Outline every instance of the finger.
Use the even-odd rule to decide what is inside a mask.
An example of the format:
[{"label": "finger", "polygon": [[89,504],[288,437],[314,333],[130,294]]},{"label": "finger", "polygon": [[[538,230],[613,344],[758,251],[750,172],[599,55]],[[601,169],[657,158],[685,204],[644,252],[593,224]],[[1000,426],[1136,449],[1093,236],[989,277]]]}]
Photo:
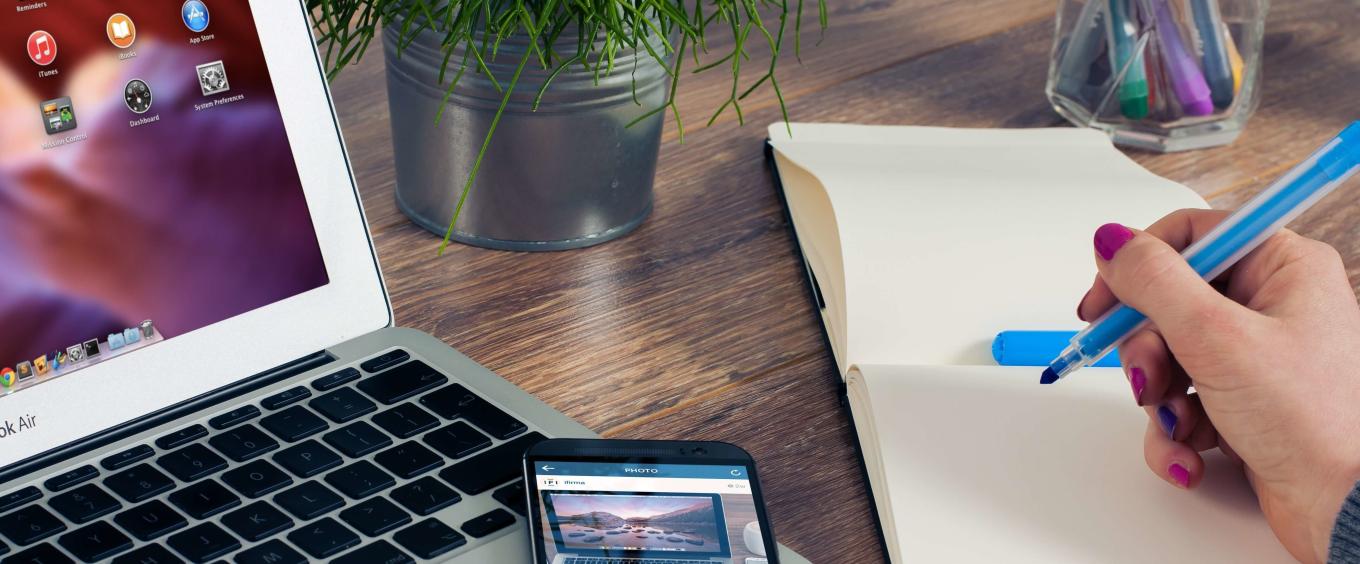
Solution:
[{"label": "finger", "polygon": [[1169,343],[1180,342],[1179,336],[1193,337],[1202,333],[1206,325],[1217,326],[1238,321],[1239,317],[1248,313],[1246,309],[1218,293],[1194,271],[1172,247],[1150,234],[1133,230],[1118,224],[1106,224],[1097,230],[1094,241],[1098,269],[1101,277],[1121,302],[1144,314],[1158,326]]},{"label": "finger", "polygon": [[1215,426],[1204,410],[1198,394],[1192,393],[1186,397],[1186,408],[1188,412],[1193,413],[1193,427],[1188,430],[1183,443],[1200,453],[1220,446],[1220,438]]},{"label": "finger", "polygon": [[[1215,210],[1195,209],[1182,209],[1165,216],[1148,227],[1145,231],[1167,243],[1167,245],[1179,252],[1195,241],[1201,238],[1228,216],[1229,212]],[[1079,305],[1078,316],[1083,321],[1093,320],[1118,302],[1114,294],[1098,275],[1095,283]]]},{"label": "finger", "polygon": [[1134,334],[1119,347],[1120,360],[1130,384],[1137,406],[1158,405],[1162,402],[1173,374],[1171,355],[1160,335],[1152,329],[1145,329]]},{"label": "finger", "polygon": [[1197,486],[1203,474],[1203,460],[1198,452],[1184,444],[1168,439],[1158,423],[1150,421],[1145,434],[1145,461],[1149,468],[1162,479],[1179,488],[1190,489]]}]

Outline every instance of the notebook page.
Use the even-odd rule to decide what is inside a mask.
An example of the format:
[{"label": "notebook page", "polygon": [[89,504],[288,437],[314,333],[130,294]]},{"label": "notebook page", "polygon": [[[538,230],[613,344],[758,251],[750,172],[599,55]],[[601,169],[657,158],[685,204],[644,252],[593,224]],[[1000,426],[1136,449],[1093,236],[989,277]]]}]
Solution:
[{"label": "notebook page", "polygon": [[1126,381],[1117,369],[1087,369],[1055,386],[1040,386],[1034,369],[1006,367],[902,367],[864,366],[860,369],[875,428],[887,492],[874,491],[880,504],[887,499],[892,519],[883,521],[898,546],[895,561],[910,562],[1173,562],[1292,562],[1267,525],[1241,473],[1217,451],[1207,453],[1208,471],[1199,489],[1187,492],[1167,484],[1147,470],[1141,451],[1148,418],[1133,402]]},{"label": "notebook page", "polygon": [[1144,227],[1174,209],[1206,206],[1203,200],[1189,189],[1151,174],[1117,151],[1102,133],[1079,129],[979,130],[911,127],[795,124],[792,139],[780,128],[771,128],[771,139],[780,154],[811,174],[826,193],[834,213],[843,264],[845,315],[843,369],[853,364],[991,364],[990,340],[1005,329],[1079,329],[1073,309],[1095,275],[1090,236],[1100,224],[1113,221]]}]

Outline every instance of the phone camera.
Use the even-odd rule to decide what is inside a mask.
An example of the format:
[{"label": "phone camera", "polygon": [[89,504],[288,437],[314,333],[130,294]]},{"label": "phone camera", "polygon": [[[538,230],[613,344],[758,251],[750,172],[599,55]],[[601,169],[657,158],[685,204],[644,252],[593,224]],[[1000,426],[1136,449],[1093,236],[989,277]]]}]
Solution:
[{"label": "phone camera", "polygon": [[707,449],[702,447],[698,447],[692,450],[693,454],[699,456],[703,456],[708,454]]}]

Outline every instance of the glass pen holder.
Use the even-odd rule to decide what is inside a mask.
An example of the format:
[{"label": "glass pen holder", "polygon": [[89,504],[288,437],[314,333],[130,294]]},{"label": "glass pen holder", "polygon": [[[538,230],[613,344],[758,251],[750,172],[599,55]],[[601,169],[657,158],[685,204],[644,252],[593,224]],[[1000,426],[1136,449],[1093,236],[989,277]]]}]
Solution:
[{"label": "glass pen holder", "polygon": [[1236,139],[1259,103],[1263,36],[1268,0],[1060,0],[1045,95],[1058,113],[1074,125],[1105,130],[1117,144],[1160,152],[1182,151],[1229,144]]}]

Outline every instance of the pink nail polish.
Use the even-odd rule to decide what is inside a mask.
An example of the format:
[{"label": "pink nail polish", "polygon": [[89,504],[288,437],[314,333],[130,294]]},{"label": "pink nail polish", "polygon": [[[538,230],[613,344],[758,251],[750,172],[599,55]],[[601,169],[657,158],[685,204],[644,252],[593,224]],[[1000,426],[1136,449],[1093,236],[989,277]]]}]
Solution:
[{"label": "pink nail polish", "polygon": [[1146,376],[1143,370],[1138,367],[1133,367],[1130,373],[1130,382],[1135,399],[1136,404],[1141,406],[1143,402],[1142,399],[1142,394],[1146,384]]},{"label": "pink nail polish", "polygon": [[1134,234],[1129,228],[1117,223],[1107,223],[1096,230],[1094,238],[1094,247],[1101,258],[1107,261],[1112,259],[1120,248],[1133,238]]},{"label": "pink nail polish", "polygon": [[1182,488],[1188,488],[1190,477],[1188,470],[1178,463],[1174,463],[1169,466],[1168,472],[1171,478]]}]

